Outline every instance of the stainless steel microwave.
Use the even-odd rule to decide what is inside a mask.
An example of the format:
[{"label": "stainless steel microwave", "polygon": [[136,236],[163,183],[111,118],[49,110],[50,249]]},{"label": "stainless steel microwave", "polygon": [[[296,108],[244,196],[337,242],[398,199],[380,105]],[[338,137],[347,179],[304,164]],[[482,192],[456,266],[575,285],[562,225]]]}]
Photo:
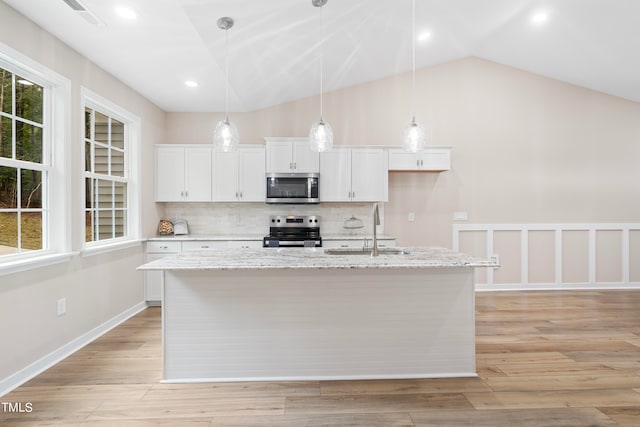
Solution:
[{"label": "stainless steel microwave", "polygon": [[319,173],[266,173],[266,203],[283,203],[288,204],[319,203]]}]

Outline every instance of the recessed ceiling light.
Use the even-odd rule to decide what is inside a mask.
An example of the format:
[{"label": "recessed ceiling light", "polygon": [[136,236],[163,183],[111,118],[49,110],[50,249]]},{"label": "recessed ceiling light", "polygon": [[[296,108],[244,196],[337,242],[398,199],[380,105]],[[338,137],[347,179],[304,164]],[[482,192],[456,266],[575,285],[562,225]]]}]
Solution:
[{"label": "recessed ceiling light", "polygon": [[418,41],[424,41],[430,38],[431,36],[431,32],[426,31],[421,33],[417,36]]},{"label": "recessed ceiling light", "polygon": [[124,7],[117,7],[115,10],[118,15],[123,18],[128,20],[132,20],[136,19],[137,15],[132,9]]},{"label": "recessed ceiling light", "polygon": [[197,81],[187,80],[184,84],[189,87],[197,87],[198,85]]},{"label": "recessed ceiling light", "polygon": [[543,12],[539,12],[539,13],[534,14],[531,19],[532,22],[535,23],[541,23],[547,20],[549,18],[548,17],[547,13]]}]

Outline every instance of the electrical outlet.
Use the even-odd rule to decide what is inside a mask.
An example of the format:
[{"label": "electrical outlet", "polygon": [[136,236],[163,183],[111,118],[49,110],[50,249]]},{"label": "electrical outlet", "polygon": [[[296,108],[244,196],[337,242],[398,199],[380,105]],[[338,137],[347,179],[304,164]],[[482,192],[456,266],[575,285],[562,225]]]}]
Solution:
[{"label": "electrical outlet", "polygon": [[61,298],[57,300],[57,315],[60,316],[66,313],[66,298]]},{"label": "electrical outlet", "polygon": [[415,216],[414,212],[409,212],[408,215],[408,221],[411,222],[415,221]]}]

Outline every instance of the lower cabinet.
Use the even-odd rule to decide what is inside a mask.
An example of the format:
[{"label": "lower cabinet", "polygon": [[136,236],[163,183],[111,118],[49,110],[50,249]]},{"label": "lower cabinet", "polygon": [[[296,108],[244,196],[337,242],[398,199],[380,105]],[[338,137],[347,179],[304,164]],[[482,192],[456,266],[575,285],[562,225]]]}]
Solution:
[{"label": "lower cabinet", "polygon": [[[172,240],[170,241],[160,240],[147,241],[145,261],[150,262],[165,257],[165,256],[178,254],[185,251],[219,248],[262,248],[262,240]],[[150,305],[162,305],[163,283],[163,276],[161,271],[145,271],[144,275],[145,289],[145,300]]]},{"label": "lower cabinet", "polygon": [[[147,271],[144,273],[145,293],[145,299],[149,305],[161,305],[163,290],[163,275],[161,271]],[[182,248],[182,242],[176,241],[163,242],[159,241],[149,241],[146,246],[146,262],[150,262],[164,257],[169,255],[173,255],[181,252]]]},{"label": "lower cabinet", "polygon": [[[353,248],[372,247],[373,242],[371,236],[366,237],[349,239],[323,239],[323,248],[327,249],[338,248]],[[378,247],[395,247],[395,238],[378,238]]]}]

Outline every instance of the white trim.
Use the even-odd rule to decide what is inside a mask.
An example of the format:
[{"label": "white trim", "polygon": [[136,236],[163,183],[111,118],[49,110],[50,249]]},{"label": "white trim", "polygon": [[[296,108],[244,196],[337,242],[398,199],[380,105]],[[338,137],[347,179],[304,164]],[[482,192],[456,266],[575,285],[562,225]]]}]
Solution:
[{"label": "white trim", "polygon": [[[84,219],[80,225],[82,238],[82,256],[88,256],[126,248],[139,244],[142,234],[141,206],[142,202],[141,186],[142,152],[142,140],[141,119],[136,115],[85,87],[80,87],[81,96],[80,107],[81,123],[84,123],[84,114],[87,107],[108,115],[124,123],[127,132],[124,149],[126,159],[127,207],[126,205],[127,219],[126,237],[108,240],[106,244],[102,241],[86,242]],[[85,186],[85,133],[84,126],[80,126],[81,154],[79,161],[79,177],[81,188]],[[79,200],[79,209],[83,219],[86,211],[85,190]],[[121,182],[125,180],[117,177],[109,177],[114,181]],[[123,244],[127,241],[131,244]]]},{"label": "white trim", "polygon": [[47,171],[48,191],[43,191],[43,205],[48,216],[48,225],[43,237],[44,251],[33,257],[15,258],[11,256],[1,257],[0,264],[2,274],[26,270],[69,260],[72,255],[72,218],[71,177],[69,172],[71,161],[71,152],[69,145],[71,134],[71,80],[0,42],[0,66],[30,80],[46,89],[43,110],[43,123],[49,130],[44,132],[43,151],[43,161],[49,165],[42,169]]},{"label": "white trim", "polygon": [[125,239],[121,241],[115,242],[111,239],[110,239],[108,244],[99,245],[87,247],[80,252],[82,257],[88,257],[121,250],[129,248],[134,247],[140,246],[144,240],[135,240]]},{"label": "white trim", "polygon": [[110,319],[100,325],[41,358],[17,372],[1,380],[0,381],[0,396],[3,396],[59,362],[93,341],[142,311],[147,308],[147,303],[141,302]]},{"label": "white trim", "polygon": [[27,258],[17,259],[13,259],[9,262],[5,262],[0,265],[0,276],[52,265],[70,261],[74,256],[78,254],[77,252],[71,252],[69,253],[58,253],[42,255]]},{"label": "white trim", "polygon": [[598,282],[597,284],[581,283],[564,283],[560,284],[554,283],[537,283],[524,286],[520,283],[494,284],[490,285],[482,283],[476,283],[476,291],[480,292],[491,291],[534,291],[557,290],[597,290],[614,289],[618,290],[633,289],[640,289],[640,282],[620,283],[612,283]]},{"label": "white trim", "polygon": [[[521,268],[520,283],[496,284],[494,280],[493,268],[487,270],[486,283],[476,283],[477,291],[496,290],[506,290],[595,289],[640,289],[640,283],[631,281],[630,272],[631,267],[630,234],[631,230],[640,230],[640,223],[586,223],[542,224],[467,224],[453,223],[453,250],[460,251],[460,233],[467,231],[486,232],[486,257],[489,258],[494,255],[494,232],[499,231],[520,231]],[[555,252],[554,283],[529,283],[529,264],[528,235],[530,231],[547,231],[554,232],[554,248]],[[588,233],[587,249],[588,253],[588,275],[586,283],[563,283],[563,231],[583,231]],[[597,234],[601,231],[621,231],[621,282],[602,282],[597,280]]]},{"label": "white trim", "polygon": [[391,375],[325,375],[311,376],[307,375],[297,376],[250,377],[206,378],[208,377],[198,378],[193,378],[161,380],[161,383],[168,384],[193,383],[201,383],[205,382],[209,383],[224,382],[258,382],[269,381],[273,382],[278,381],[331,381],[354,380],[375,380],[398,379],[426,379],[445,378],[478,377],[478,374],[474,372],[461,372],[457,373],[453,372],[452,373],[434,374],[413,374]]}]

